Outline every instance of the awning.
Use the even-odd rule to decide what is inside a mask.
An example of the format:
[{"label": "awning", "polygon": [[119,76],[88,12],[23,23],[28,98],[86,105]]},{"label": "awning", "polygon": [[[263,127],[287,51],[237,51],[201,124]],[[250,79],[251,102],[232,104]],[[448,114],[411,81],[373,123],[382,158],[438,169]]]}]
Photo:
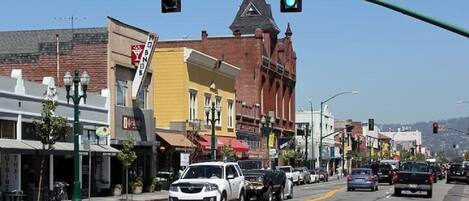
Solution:
[{"label": "awning", "polygon": [[197,147],[182,134],[174,133],[160,132],[160,131],[155,134],[158,136],[169,144],[174,147],[187,148],[194,148]]},{"label": "awning", "polygon": [[[24,154],[31,153],[35,153],[43,150],[43,146],[40,141],[26,140],[4,139],[0,139],[0,151],[7,153],[15,153],[19,154],[24,153]],[[52,150],[47,150],[53,154],[73,154],[74,148],[74,144],[72,143],[60,142],[56,142],[54,145]],[[91,145],[91,152],[110,154],[116,154],[120,151],[108,145]],[[85,150],[83,145],[80,145],[79,150],[83,153],[89,152],[89,150]]]},{"label": "awning", "polygon": [[[226,146],[230,147],[236,152],[246,152],[249,150],[249,146],[246,144],[240,141],[235,138],[229,137],[225,137],[217,136],[217,149],[219,149],[226,145]],[[199,142],[205,150],[206,149],[210,149],[211,147],[211,136],[205,135],[203,135],[199,141]]]}]

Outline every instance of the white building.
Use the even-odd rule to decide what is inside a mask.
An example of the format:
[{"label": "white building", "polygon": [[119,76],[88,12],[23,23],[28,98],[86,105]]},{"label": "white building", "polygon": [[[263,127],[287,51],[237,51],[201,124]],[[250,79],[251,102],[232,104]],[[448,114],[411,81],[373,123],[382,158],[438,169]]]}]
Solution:
[{"label": "white building", "polygon": [[[312,139],[311,136],[311,132],[308,136],[308,160],[314,160],[315,162],[314,167],[319,167],[319,161],[318,163],[319,155],[320,129],[320,111],[315,111],[311,112],[311,110],[307,111],[303,110],[297,110],[296,115],[296,123],[297,129],[301,129],[304,124],[313,125],[308,127],[312,132]],[[323,112],[323,137],[334,132],[334,117],[330,111],[328,106],[325,104]],[[323,161],[328,161],[331,157],[331,155],[335,155],[334,140],[334,135],[330,135],[323,139]],[[297,136],[297,140],[303,142],[299,142],[300,146],[300,149],[304,149],[304,140],[305,140],[303,136]],[[313,144],[314,149],[312,149],[312,142]]]},{"label": "white building", "polygon": [[392,132],[380,132],[381,134],[386,135],[386,136],[391,138],[392,147],[394,151],[405,150],[411,150],[411,148],[416,147],[418,153],[422,153],[425,154],[425,151],[421,149],[422,147],[422,134],[419,130],[413,131],[400,131],[400,130],[396,132],[390,131]]}]

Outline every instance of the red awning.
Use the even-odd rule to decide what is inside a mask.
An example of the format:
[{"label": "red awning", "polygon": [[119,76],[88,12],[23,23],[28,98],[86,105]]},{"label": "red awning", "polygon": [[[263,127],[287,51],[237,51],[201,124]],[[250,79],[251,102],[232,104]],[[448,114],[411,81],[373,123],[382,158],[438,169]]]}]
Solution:
[{"label": "red awning", "polygon": [[[225,145],[232,148],[235,152],[246,152],[249,150],[249,146],[247,144],[240,141],[235,138],[229,137],[223,137],[217,136],[217,149],[221,149]],[[211,147],[211,136],[205,135],[203,135],[199,141],[199,142],[204,149],[210,149]]]}]

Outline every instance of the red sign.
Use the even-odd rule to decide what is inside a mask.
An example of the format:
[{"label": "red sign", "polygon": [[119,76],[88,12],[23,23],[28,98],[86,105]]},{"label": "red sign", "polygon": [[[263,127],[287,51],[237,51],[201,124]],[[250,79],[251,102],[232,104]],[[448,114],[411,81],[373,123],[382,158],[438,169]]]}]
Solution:
[{"label": "red sign", "polygon": [[141,119],[140,117],[128,116],[122,116],[122,128],[125,130],[140,130],[142,123]]},{"label": "red sign", "polygon": [[142,55],[145,45],[131,45],[131,62],[133,65],[137,65],[140,61],[140,58],[141,60],[143,53]]}]

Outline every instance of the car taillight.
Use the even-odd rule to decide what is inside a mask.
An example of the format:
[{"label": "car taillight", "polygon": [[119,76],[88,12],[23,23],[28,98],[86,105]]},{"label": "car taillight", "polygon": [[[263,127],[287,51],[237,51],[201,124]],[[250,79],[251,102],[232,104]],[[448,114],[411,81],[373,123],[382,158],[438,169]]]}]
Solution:
[{"label": "car taillight", "polygon": [[368,179],[368,181],[374,181],[375,179],[375,177],[373,176],[369,176]]},{"label": "car taillight", "polygon": [[347,177],[347,181],[352,181],[352,176],[350,175],[348,176]]},{"label": "car taillight", "polygon": [[427,176],[427,179],[429,183],[433,183],[433,176],[431,174]]},{"label": "car taillight", "polygon": [[388,174],[391,175],[392,175],[392,171],[389,171]]},{"label": "car taillight", "polygon": [[399,179],[399,178],[398,174],[395,174],[393,178],[393,181],[394,183],[398,181]]}]

